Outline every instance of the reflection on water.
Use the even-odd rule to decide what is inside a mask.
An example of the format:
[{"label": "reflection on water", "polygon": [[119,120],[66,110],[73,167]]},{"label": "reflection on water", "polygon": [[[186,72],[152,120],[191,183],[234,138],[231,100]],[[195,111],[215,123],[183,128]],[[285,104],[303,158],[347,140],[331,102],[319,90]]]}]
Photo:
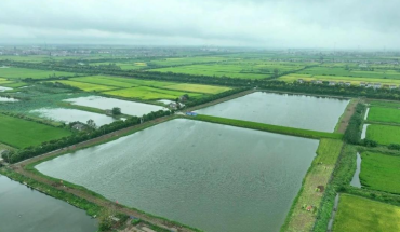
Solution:
[{"label": "reflection on water", "polygon": [[0,231],[9,232],[72,232],[93,232],[97,230],[97,222],[93,219],[85,214],[85,211],[72,206],[67,203],[41,193],[37,191],[33,191],[17,182],[11,180],[3,176],[0,176]]},{"label": "reflection on water", "polygon": [[116,120],[103,114],[96,113],[79,110],[74,109],[54,108],[43,108],[41,109],[29,111],[33,113],[38,113],[40,117],[49,119],[57,121],[65,122],[67,123],[79,121],[80,122],[85,123],[90,120],[93,120],[97,126],[101,126],[112,122]]},{"label": "reflection on water", "polygon": [[359,153],[357,153],[357,167],[356,172],[350,183],[350,185],[354,187],[361,188],[361,184],[359,176],[360,175],[361,167],[361,161],[362,163],[361,157]]},{"label": "reflection on water", "polygon": [[0,86],[0,92],[9,91],[14,89],[10,87]]},{"label": "reflection on water", "polygon": [[116,200],[122,204],[142,209],[147,212],[174,220],[211,232],[218,232],[222,231],[237,232],[249,231],[254,232],[275,232],[279,230],[301,185],[302,181],[311,162],[315,157],[318,144],[317,140],[267,133],[249,129],[181,119],[176,119],[146,129],[136,133],[105,144],[60,156],[54,160],[43,163],[37,166],[40,172],[55,177],[64,179],[100,193],[109,199]]},{"label": "reflection on water", "polygon": [[118,99],[98,96],[91,96],[89,97],[83,97],[67,99],[65,101],[71,102],[72,104],[89,107],[101,109],[106,110],[110,110],[115,107],[119,107],[122,113],[126,114],[135,115],[139,117],[143,116],[143,114],[146,114],[152,111],[164,110],[165,108],[158,106],[140,103],[132,101]]},{"label": "reflection on water", "polygon": [[349,102],[348,100],[333,98],[324,98],[311,96],[280,94],[258,92],[248,95],[227,101],[223,103],[202,109],[198,110],[198,113],[212,115],[219,117],[257,122],[292,127],[301,128],[324,132],[333,132],[336,124]]}]

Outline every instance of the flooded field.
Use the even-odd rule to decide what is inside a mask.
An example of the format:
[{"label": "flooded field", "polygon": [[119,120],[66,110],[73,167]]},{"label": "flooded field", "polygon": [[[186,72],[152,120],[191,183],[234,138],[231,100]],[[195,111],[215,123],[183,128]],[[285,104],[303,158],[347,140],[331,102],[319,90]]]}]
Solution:
[{"label": "flooded field", "polygon": [[198,110],[198,113],[233,119],[249,121],[307,129],[323,132],[333,132],[336,124],[349,102],[349,100],[338,99],[334,98],[324,98],[311,96],[280,94],[258,92],[248,95],[227,101],[223,103],[202,109]]},{"label": "flooded field", "polygon": [[361,168],[361,164],[362,160],[361,161],[361,156],[358,152],[357,155],[357,166],[355,174],[352,179],[350,183],[350,185],[354,187],[361,188],[360,175]]},{"label": "flooded field", "polygon": [[9,90],[13,90],[14,89],[10,87],[0,86],[0,92],[9,91]]},{"label": "flooded field", "polygon": [[9,102],[19,101],[18,100],[18,99],[11,98],[5,97],[1,97],[0,95],[0,102],[4,101]]},{"label": "flooded field", "polygon": [[0,231],[9,232],[68,232],[72,231],[77,232],[95,232],[97,229],[97,221],[86,215],[84,211],[52,197],[30,189],[25,186],[6,177],[0,175]]},{"label": "flooded field", "polygon": [[161,99],[157,101],[165,105],[168,105],[175,102],[175,101],[167,99]]},{"label": "flooded field", "polygon": [[302,185],[302,181],[311,162],[315,157],[319,141],[308,139],[261,132],[255,130],[181,119],[176,119],[144,130],[108,143],[57,157],[56,159],[39,164],[37,168],[43,174],[67,180],[99,193],[111,200],[144,210],[149,213],[181,222],[208,232],[218,232],[222,231],[237,232],[249,231],[256,232],[275,232],[279,230],[291,206],[293,199]]},{"label": "flooded field", "polygon": [[116,120],[103,114],[101,114],[74,109],[54,108],[43,108],[41,109],[29,111],[32,113],[35,113],[39,115],[39,117],[67,123],[79,121],[80,122],[85,123],[90,120],[92,120],[95,122],[96,126],[100,126],[111,123],[112,122]]},{"label": "flooded field", "polygon": [[83,97],[68,99],[64,100],[73,103],[71,104],[77,105],[95,108],[106,110],[110,110],[115,107],[121,108],[121,112],[125,114],[135,115],[139,117],[152,111],[156,111],[165,109],[165,108],[158,106],[140,103],[132,101],[118,99],[98,96],[91,96],[87,97]]}]

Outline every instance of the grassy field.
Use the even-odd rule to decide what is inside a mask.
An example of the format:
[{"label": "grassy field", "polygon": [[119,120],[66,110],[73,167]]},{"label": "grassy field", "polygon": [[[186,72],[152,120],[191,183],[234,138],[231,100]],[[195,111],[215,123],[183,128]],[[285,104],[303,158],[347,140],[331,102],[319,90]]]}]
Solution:
[{"label": "grassy field", "polygon": [[218,64],[211,65],[192,65],[175,67],[155,69],[151,69],[150,71],[168,72],[183,73],[201,76],[208,76],[237,78],[246,79],[263,79],[271,77],[272,70],[268,70],[263,71],[259,69],[255,70],[250,66],[245,65],[227,64],[222,65]]},{"label": "grassy field", "polygon": [[324,138],[341,139],[343,136],[343,134],[333,133],[318,132],[312,131],[305,129],[288,127],[275,125],[266,124],[239,120],[222,118],[199,114],[195,117],[186,117],[189,119],[222,124],[241,127],[248,128],[274,133],[303,137],[310,138]]},{"label": "grassy field", "polygon": [[[153,87],[145,86],[140,86],[138,87],[126,88],[114,91],[106,92],[104,92],[104,94],[121,97],[128,98],[134,98],[147,100],[156,99],[174,99],[187,93],[183,92],[165,90]],[[187,94],[191,97],[196,97],[201,96],[201,94],[193,93],[189,93]]]},{"label": "grassy field", "polygon": [[100,92],[109,91],[117,89],[117,87],[110,86],[106,85],[95,84],[82,82],[70,81],[65,80],[63,81],[56,81],[58,82],[72,86],[77,87],[83,91],[88,92]]},{"label": "grassy field", "polygon": [[384,107],[395,108],[399,109],[400,107],[400,103],[399,101],[381,100],[372,100],[368,103],[372,105],[370,106],[375,106]]},{"label": "grassy field", "polygon": [[369,78],[376,79],[400,79],[400,73],[396,70],[391,70],[375,69],[374,71],[370,71],[362,70],[359,68],[350,68],[347,70],[343,67],[313,67],[297,72],[300,73],[310,74],[313,76],[327,76],[334,75],[334,77],[347,77],[364,78],[368,80]]},{"label": "grassy field", "polygon": [[91,77],[86,77],[76,78],[70,79],[70,80],[78,82],[93,83],[94,84],[107,85],[121,87],[127,87],[125,88],[136,86],[145,86],[160,87],[177,84],[176,83],[170,82],[152,81],[142,80],[130,78],[108,77],[104,76],[93,76]]},{"label": "grassy field", "polygon": [[69,72],[53,71],[39,70],[33,69],[15,68],[9,67],[11,68],[0,68],[0,78],[15,79],[21,78],[22,79],[26,78],[39,79],[45,79],[51,77],[70,77],[75,76],[75,73]]},{"label": "grassy field", "polygon": [[380,83],[386,85],[400,85],[400,80],[387,79],[365,78],[348,77],[336,76],[312,76],[311,78],[311,74],[303,74],[293,73],[279,78],[279,80],[287,82],[293,82],[299,80],[297,79],[302,79],[305,81],[321,80],[322,81],[338,81],[349,82],[353,85],[359,85],[361,81],[362,82],[371,83]]},{"label": "grassy field", "polygon": [[369,151],[361,154],[362,158],[360,178],[362,185],[368,188],[376,190],[399,194],[400,192],[400,183],[399,179],[400,175],[400,156],[397,156],[379,153],[369,152]]},{"label": "grassy field", "polygon": [[15,118],[0,114],[0,142],[13,147],[18,148],[25,148],[31,146],[36,146],[41,144],[41,142],[61,138],[70,135],[70,132],[64,129],[50,126],[38,123]]},{"label": "grassy field", "polygon": [[193,92],[209,94],[216,94],[224,92],[231,90],[231,88],[230,87],[216,86],[209,85],[191,84],[178,84],[174,85],[169,85],[164,88],[167,88],[173,90],[182,91]]},{"label": "grassy field", "polygon": [[366,138],[369,139],[377,141],[377,143],[381,145],[400,144],[400,126],[382,125],[372,124],[367,127],[366,136]]},{"label": "grassy field", "polygon": [[341,194],[339,200],[338,211],[336,215],[333,230],[335,232],[379,232],[400,231],[400,207],[370,200],[358,196],[346,194]]},{"label": "grassy field", "polygon": [[281,229],[282,232],[287,231],[310,231],[316,220],[315,215],[310,211],[308,211],[303,207],[312,205],[319,206],[322,200],[323,192],[316,191],[317,186],[322,186],[325,188],[333,172],[337,160],[343,145],[343,141],[334,139],[321,139],[317,152],[317,155],[310,167],[304,180],[303,185],[296,198],[294,201],[292,208],[286,219],[284,224]]},{"label": "grassy field", "polygon": [[368,121],[377,122],[397,123],[399,123],[400,125],[400,110],[395,108],[379,107],[371,107],[368,116]]}]

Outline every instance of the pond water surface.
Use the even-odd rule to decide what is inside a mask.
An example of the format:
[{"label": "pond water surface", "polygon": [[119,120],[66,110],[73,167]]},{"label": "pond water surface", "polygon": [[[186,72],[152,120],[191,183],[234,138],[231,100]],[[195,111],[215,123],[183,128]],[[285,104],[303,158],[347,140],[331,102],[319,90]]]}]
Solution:
[{"label": "pond water surface", "polygon": [[257,92],[239,98],[233,99],[217,105],[198,110],[197,113],[212,115],[219,117],[249,121],[307,129],[324,132],[333,132],[336,124],[349,102],[348,100],[333,98],[327,98],[299,95],[278,94],[272,93]]},{"label": "pond water surface", "polygon": [[2,101],[11,102],[18,101],[18,99],[11,98],[5,97],[1,97],[0,95],[0,103]]},{"label": "pond water surface", "polygon": [[366,135],[366,133],[367,127],[371,124],[363,124],[362,132],[361,135],[361,139],[365,139]]},{"label": "pond water surface", "polygon": [[85,211],[70,205],[65,202],[56,199],[52,197],[31,189],[21,184],[6,177],[0,175],[0,231],[5,232],[72,232],[95,232],[97,229],[97,221],[86,215]]},{"label": "pond water surface", "polygon": [[361,163],[362,161],[361,156],[358,152],[357,155],[357,165],[356,172],[350,183],[350,185],[354,187],[361,188],[361,184],[359,174],[360,176],[361,167]]},{"label": "pond water surface", "polygon": [[38,170],[46,175],[67,180],[99,193],[111,200],[144,210],[149,213],[181,222],[208,232],[219,232],[223,231],[236,232],[250,231],[255,232],[277,232],[281,226],[301,185],[307,170],[316,153],[319,142],[315,140],[262,132],[249,129],[182,119],[176,119],[146,129],[136,133],[105,144],[60,156],[53,160],[42,163],[37,166]]},{"label": "pond water surface", "polygon": [[36,113],[39,114],[39,117],[45,118],[57,121],[59,121],[67,123],[79,121],[80,122],[85,123],[90,120],[92,120],[95,122],[96,126],[100,126],[111,123],[112,122],[116,120],[106,115],[102,114],[79,110],[74,109],[54,108],[43,108],[41,109],[29,111],[32,113]]},{"label": "pond water surface", "polygon": [[146,114],[152,111],[164,110],[165,108],[158,106],[140,103],[132,101],[118,99],[98,96],[90,96],[88,97],[83,97],[67,99],[65,101],[71,102],[73,104],[83,106],[96,108],[106,110],[110,110],[115,107],[121,108],[121,112],[125,114],[135,115],[139,117],[143,116],[143,114]]},{"label": "pond water surface", "polygon": [[13,90],[13,88],[11,87],[0,86],[0,92],[9,91],[9,90]]},{"label": "pond water surface", "polygon": [[167,99],[161,99],[157,101],[160,102],[165,105],[168,105],[175,102],[175,101]]}]

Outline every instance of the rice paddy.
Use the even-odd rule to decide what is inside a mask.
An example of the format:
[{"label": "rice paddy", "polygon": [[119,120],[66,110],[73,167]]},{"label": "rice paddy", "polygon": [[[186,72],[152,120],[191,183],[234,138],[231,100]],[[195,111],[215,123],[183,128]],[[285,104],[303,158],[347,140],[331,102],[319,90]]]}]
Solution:
[{"label": "rice paddy", "polygon": [[367,127],[366,134],[366,138],[369,139],[377,141],[378,144],[383,145],[400,144],[400,126],[384,125],[372,124]]},{"label": "rice paddy", "polygon": [[375,122],[398,123],[400,124],[400,110],[395,108],[379,107],[371,107],[369,113],[368,117],[368,121]]},{"label": "rice paddy", "polygon": [[26,79],[24,78],[39,79],[56,78],[65,77],[72,77],[76,75],[76,73],[69,72],[55,71],[41,70],[33,69],[17,68],[11,67],[9,68],[0,68],[0,78],[15,79]]}]

